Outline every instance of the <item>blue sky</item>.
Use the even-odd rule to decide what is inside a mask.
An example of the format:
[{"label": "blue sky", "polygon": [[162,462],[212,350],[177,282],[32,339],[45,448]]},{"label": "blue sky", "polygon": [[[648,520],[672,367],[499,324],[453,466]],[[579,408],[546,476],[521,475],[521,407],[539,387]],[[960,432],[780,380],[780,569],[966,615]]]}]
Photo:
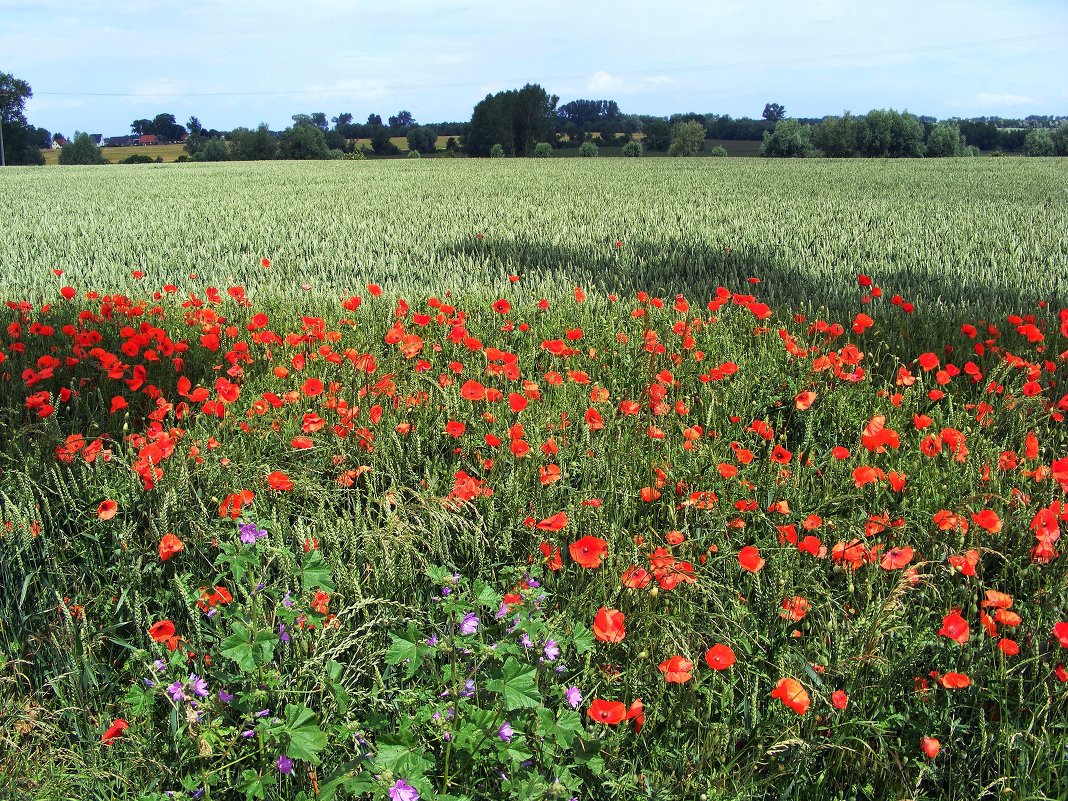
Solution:
[{"label": "blue sky", "polygon": [[75,129],[108,135],[128,133],[131,120],[171,111],[181,123],[194,114],[207,126],[224,129],[263,122],[281,129],[295,112],[351,112],[359,122],[372,112],[387,116],[408,108],[419,121],[468,120],[473,105],[487,93],[536,81],[565,101],[577,98],[616,99],[624,112],[660,114],[690,110],[758,117],[768,100],[785,104],[788,116],[809,116],[892,107],[937,116],[1068,114],[1068,0],[923,0],[764,0],[666,0],[517,3],[506,0],[387,0],[380,2],[237,0],[113,1],[0,0],[0,70],[29,81],[35,93],[26,110],[32,124],[71,135]]}]

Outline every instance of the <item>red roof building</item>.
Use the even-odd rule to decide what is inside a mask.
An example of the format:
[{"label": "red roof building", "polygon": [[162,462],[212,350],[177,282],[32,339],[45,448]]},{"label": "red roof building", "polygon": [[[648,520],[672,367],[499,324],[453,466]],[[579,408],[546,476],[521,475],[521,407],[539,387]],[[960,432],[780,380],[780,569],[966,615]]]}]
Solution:
[{"label": "red roof building", "polygon": [[155,145],[159,144],[158,136],[151,134],[147,134],[139,137],[137,141],[138,145]]}]

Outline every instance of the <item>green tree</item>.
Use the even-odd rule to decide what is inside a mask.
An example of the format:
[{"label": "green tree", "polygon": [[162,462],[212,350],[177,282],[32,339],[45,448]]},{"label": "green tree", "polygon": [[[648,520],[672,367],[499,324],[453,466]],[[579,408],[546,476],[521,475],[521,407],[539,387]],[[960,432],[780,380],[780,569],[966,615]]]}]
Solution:
[{"label": "green tree", "polygon": [[475,106],[470,124],[464,139],[465,150],[472,156],[488,156],[494,144],[499,144],[507,155],[526,156],[532,154],[537,142],[552,140],[556,118],[555,111],[558,97],[550,95],[538,84],[528,84],[520,89],[488,95]]},{"label": "green tree", "polygon": [[230,160],[231,156],[230,150],[226,143],[221,138],[213,138],[207,140],[195,157],[197,161],[211,162],[224,161]]},{"label": "green tree", "polygon": [[2,156],[0,164],[11,165],[39,165],[44,163],[40,150],[42,143],[42,131],[29,125],[24,114],[25,101],[32,97],[32,89],[27,82],[6,73],[0,73],[0,140],[2,140]]},{"label": "green tree", "polygon": [[547,142],[540,142],[535,146],[534,157],[539,158],[547,158],[551,156],[552,152],[552,145]]},{"label": "green tree", "polygon": [[722,146],[717,145],[710,150],[709,155],[713,157],[727,157],[728,153],[726,149]]},{"label": "green tree", "polygon": [[1024,140],[1023,151],[1025,155],[1035,157],[1044,157],[1056,155],[1056,146],[1049,130],[1045,129],[1036,128],[1027,132]]},{"label": "green tree", "polygon": [[396,144],[391,141],[389,129],[382,125],[372,126],[370,138],[371,142],[371,146],[374,153],[381,156],[389,156],[398,154],[400,151]]},{"label": "green tree", "polygon": [[785,119],[776,123],[775,128],[773,132],[764,131],[760,154],[764,157],[803,158],[811,155],[813,151],[811,140],[811,130],[809,126],[792,119]]},{"label": "green tree", "polygon": [[96,165],[108,163],[93,139],[89,134],[76,132],[75,139],[61,149],[59,160],[60,164],[67,165]]},{"label": "green tree", "polygon": [[298,124],[283,131],[279,138],[278,147],[278,157],[282,159],[303,160],[325,159],[330,156],[326,145],[324,133],[318,126],[310,124]]},{"label": "green tree", "polygon": [[777,103],[767,103],[761,116],[766,120],[772,123],[776,123],[785,118],[785,107]]},{"label": "green tree", "polygon": [[598,154],[598,147],[594,142],[590,141],[589,142],[585,142],[579,147],[578,152],[580,157],[596,157]]},{"label": "green tree", "polygon": [[703,148],[705,131],[704,126],[695,120],[677,123],[672,129],[670,146],[668,151],[670,156],[697,156]]},{"label": "green tree", "polygon": [[672,132],[671,127],[667,121],[663,120],[656,120],[645,123],[642,130],[644,143],[649,150],[662,151],[667,149],[670,145]]},{"label": "green tree", "polygon": [[491,148],[489,154],[490,158],[501,158],[506,157],[506,153],[504,147],[499,143],[495,143]]},{"label": "green tree", "polygon": [[963,155],[966,143],[958,125],[950,122],[943,122],[935,125],[928,134],[926,153],[927,157],[957,157]]},{"label": "green tree", "polygon": [[825,117],[812,133],[813,144],[823,152],[825,156],[833,158],[848,158],[856,155],[861,125],[857,119],[851,116],[850,111],[845,111],[841,117]]},{"label": "green tree", "polygon": [[622,155],[625,157],[640,157],[644,155],[641,143],[637,141],[630,141],[622,147]]},{"label": "green tree", "polygon": [[235,160],[251,161],[256,160],[270,160],[275,158],[278,150],[279,140],[269,129],[266,123],[261,123],[254,131],[246,128],[237,128],[228,135],[231,158]]},{"label": "green tree", "polygon": [[434,127],[414,125],[408,129],[407,137],[407,143],[410,151],[414,151],[427,154],[435,152],[437,143],[437,133]]},{"label": "green tree", "polygon": [[1068,156],[1068,122],[1063,122],[1059,127],[1054,130],[1051,136],[1055,146],[1056,155],[1061,156]]},{"label": "green tree", "polygon": [[872,110],[865,116],[860,137],[860,150],[865,156],[886,158],[919,157],[924,156],[923,125],[916,115],[889,110]]}]

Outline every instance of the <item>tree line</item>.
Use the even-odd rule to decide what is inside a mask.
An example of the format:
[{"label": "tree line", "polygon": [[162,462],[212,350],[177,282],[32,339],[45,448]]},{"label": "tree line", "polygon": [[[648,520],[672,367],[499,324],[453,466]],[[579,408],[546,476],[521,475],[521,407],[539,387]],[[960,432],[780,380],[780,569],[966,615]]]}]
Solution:
[{"label": "tree line", "polygon": [[[179,160],[219,161],[232,160],[363,158],[370,156],[395,156],[401,152],[394,139],[405,138],[409,157],[439,152],[439,138],[445,138],[443,155],[544,157],[559,149],[575,148],[584,156],[597,155],[601,147],[619,148],[621,155],[634,156],[650,151],[679,155],[727,155],[721,147],[707,150],[705,140],[760,142],[760,154],[769,157],[941,157],[974,155],[985,152],[1022,152],[1028,155],[1068,155],[1068,117],[1034,115],[1017,120],[994,117],[942,120],[894,110],[874,110],[856,117],[849,112],[817,119],[787,118],[784,105],[768,102],[759,118],[691,112],[662,116],[623,113],[614,99],[578,99],[563,103],[536,83],[489,95],[475,105],[470,121],[420,124],[408,109],[384,118],[373,112],[361,123],[348,111],[329,118],[324,111],[292,115],[292,125],[278,132],[264,124],[225,131],[207,127],[194,115],[182,126],[170,112],[131,121],[131,139],[148,134],[166,142],[183,141],[185,153]],[[33,93],[27,82],[0,72],[0,119],[6,164],[42,164],[41,149],[66,138],[27,123],[23,104]],[[94,138],[82,133],[62,147],[60,163],[107,163]],[[135,154],[130,161],[152,161],[149,155]]]}]

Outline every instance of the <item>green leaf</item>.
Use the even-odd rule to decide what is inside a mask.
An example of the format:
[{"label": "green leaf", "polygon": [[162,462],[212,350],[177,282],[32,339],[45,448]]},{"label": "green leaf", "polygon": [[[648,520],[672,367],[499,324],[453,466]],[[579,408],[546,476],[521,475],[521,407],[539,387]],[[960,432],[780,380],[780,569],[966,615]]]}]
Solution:
[{"label": "green leaf", "polygon": [[502,596],[494,590],[492,586],[480,580],[475,582],[474,587],[477,601],[482,606],[496,611],[501,606]]},{"label": "green leaf", "polygon": [[390,634],[392,642],[386,654],[386,663],[392,665],[397,665],[407,662],[407,672],[404,679],[411,678],[421,666],[423,661],[423,649],[420,636],[411,626],[405,636],[394,633]]},{"label": "green leaf", "polygon": [[155,697],[143,686],[139,683],[130,687],[122,701],[129,707],[131,717],[140,717],[150,711]]},{"label": "green leaf", "polygon": [[520,663],[510,656],[501,669],[501,678],[487,681],[487,688],[502,695],[507,710],[511,711],[516,709],[537,707],[541,705],[541,696],[535,681],[536,668]]},{"label": "green leaf", "polygon": [[378,750],[374,763],[376,772],[392,771],[395,775],[405,777],[410,783],[416,777],[422,777],[434,764],[431,760],[427,759],[424,751],[397,738],[387,737],[380,737],[378,741]]},{"label": "green leaf", "polygon": [[302,759],[315,764],[320,763],[317,754],[327,745],[327,736],[320,728],[313,711],[302,704],[288,704],[285,710],[285,733],[288,737],[289,742],[286,752],[287,756],[296,759]]},{"label": "green leaf", "polygon": [[278,636],[271,630],[264,630],[257,633],[254,639],[250,639],[252,633],[243,623],[235,622],[233,626],[233,633],[222,642],[220,652],[225,656],[236,662],[240,670],[244,672],[252,672],[256,670],[257,666],[265,664],[273,658],[274,649],[279,641]]},{"label": "green leaf", "polygon": [[319,587],[326,591],[331,591],[335,588],[331,578],[331,568],[318,550],[314,550],[305,556],[302,568],[302,585],[305,592]]},{"label": "green leaf", "polygon": [[595,645],[594,636],[590,627],[583,626],[574,628],[572,635],[572,640],[578,654],[582,654],[593,649]]}]

